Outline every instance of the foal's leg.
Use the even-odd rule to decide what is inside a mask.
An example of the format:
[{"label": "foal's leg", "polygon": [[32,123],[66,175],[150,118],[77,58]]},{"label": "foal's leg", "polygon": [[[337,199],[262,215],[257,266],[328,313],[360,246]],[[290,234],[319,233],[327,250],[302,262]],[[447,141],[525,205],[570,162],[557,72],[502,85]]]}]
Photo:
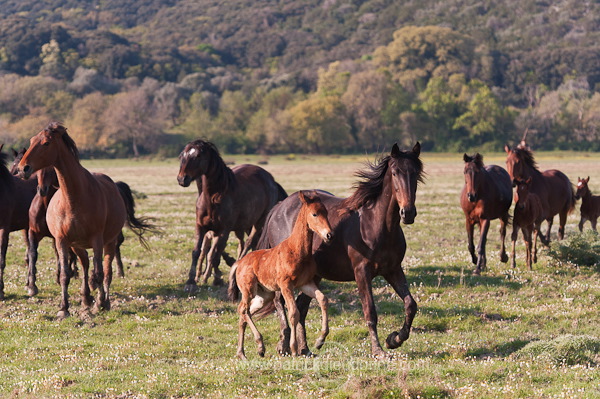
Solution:
[{"label": "foal's leg", "polygon": [[507,213],[503,215],[500,219],[500,233],[501,241],[500,258],[501,262],[505,263],[508,261],[508,257],[505,248],[505,239],[507,227],[509,219],[508,211]]},{"label": "foal's leg", "polygon": [[409,338],[412,324],[418,308],[417,304],[410,292],[406,277],[403,270],[399,264],[396,269],[389,273],[383,276],[404,302],[405,312],[405,317],[403,327],[398,331],[394,331],[387,336],[386,343],[386,347],[389,349],[394,349],[399,347]]},{"label": "foal's leg", "polygon": [[515,224],[513,224],[513,228],[511,236],[511,264],[513,268],[516,268],[516,251],[515,249],[516,245],[516,241],[518,237],[518,235],[519,227]]},{"label": "foal's leg", "polygon": [[537,240],[539,235],[540,223],[536,223],[534,224],[533,233],[533,246],[532,251],[533,249],[532,259],[533,263],[537,263]]},{"label": "foal's leg", "polygon": [[103,265],[103,250],[104,246],[102,237],[98,237],[92,240],[93,258],[93,270],[90,285],[92,289],[97,289],[95,305],[95,310],[97,311],[101,310],[104,305],[105,298],[104,281],[105,279]]},{"label": "foal's leg", "polygon": [[587,220],[582,214],[580,220],[580,221],[578,225],[579,231],[581,232],[583,231],[583,227],[586,220]]},{"label": "foal's leg", "polygon": [[4,229],[0,229],[0,300],[4,300],[5,295],[4,294],[4,273],[6,262],[6,256],[8,245],[9,233],[9,229],[8,228]]},{"label": "foal's leg", "polygon": [[281,287],[281,293],[286,303],[286,308],[287,308],[290,327],[291,330],[290,335],[290,345],[291,351],[293,356],[298,356],[299,354],[296,336],[296,332],[299,321],[299,312],[295,300],[293,292],[293,288],[291,284],[286,285],[288,286]]},{"label": "foal's leg", "polygon": [[522,230],[526,248],[526,264],[530,271],[531,269],[532,271],[532,230],[531,226],[525,226]]},{"label": "foal's leg", "polygon": [[486,263],[487,265],[485,249],[487,239],[487,235],[489,230],[490,224],[490,220],[486,219],[480,219],[480,236],[479,243],[477,249],[478,257],[477,266],[473,273],[478,275],[482,271],[486,269]]},{"label": "foal's leg", "polygon": [[316,298],[317,301],[321,309],[321,318],[322,324],[321,329],[321,333],[319,337],[316,341],[315,346],[318,350],[322,347],[329,332],[328,321],[327,306],[328,308],[328,299],[322,292],[314,282],[309,283],[299,288],[301,291],[312,298]]},{"label": "foal's leg", "polygon": [[597,232],[597,217],[595,218],[590,219],[592,229]]},{"label": "foal's leg", "polygon": [[184,291],[190,293],[195,293],[198,289],[195,278],[196,276],[196,269],[198,265],[198,259],[200,255],[201,251],[202,243],[206,233],[206,230],[201,227],[200,225],[196,224],[195,235],[195,246],[192,252],[192,257],[190,269],[188,275],[188,279],[185,284]]}]

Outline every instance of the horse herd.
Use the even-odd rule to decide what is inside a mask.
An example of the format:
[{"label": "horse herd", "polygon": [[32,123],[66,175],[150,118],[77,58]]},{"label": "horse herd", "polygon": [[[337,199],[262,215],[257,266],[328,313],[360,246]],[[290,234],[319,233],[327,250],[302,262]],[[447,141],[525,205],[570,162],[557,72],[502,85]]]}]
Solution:
[{"label": "horse herd", "polygon": [[[195,242],[185,291],[194,292],[200,279],[204,284],[214,272],[214,285],[223,284],[219,263],[222,257],[231,266],[228,293],[233,300],[241,294],[238,312],[240,317],[237,356],[244,359],[244,331],[249,324],[257,343],[259,355],[264,355],[264,345],[252,317],[261,317],[276,310],[281,330],[277,349],[281,354],[310,355],[304,325],[311,299],[316,298],[322,311],[322,328],[315,347],[320,348],[328,333],[327,298],[319,288],[321,278],[336,281],[356,281],[371,344],[371,352],[376,357],[388,356],[380,344],[377,329],[377,315],[372,289],[372,279],[381,275],[404,301],[405,315],[403,326],[385,339],[387,349],[397,348],[408,339],[417,309],[401,265],[406,251],[406,243],[401,224],[413,224],[417,215],[415,203],[418,184],[424,180],[419,142],[411,150],[403,151],[395,144],[390,153],[355,174],[359,179],[351,196],[342,199],[322,190],[300,191],[289,196],[266,170],[254,165],[227,166],[214,145],[200,139],[186,145],[180,155],[179,185],[186,187],[195,181],[197,188]],[[52,237],[57,257],[57,278],[62,290],[59,318],[69,317],[68,284],[77,271],[75,259],[79,259],[83,272],[80,294],[82,312],[110,309],[109,291],[112,278],[112,261],[116,256],[119,275],[123,273],[119,249],[123,241],[122,227],[127,224],[145,246],[144,233],[155,230],[150,218],[136,217],[134,200],[129,186],[100,173],[91,173],[81,165],[76,145],[61,124],[52,123],[30,139],[30,147],[16,157],[12,172],[6,167],[7,155],[0,152],[0,299],[4,299],[3,277],[9,232],[19,230],[26,231],[28,274],[27,291],[30,296],[38,293],[35,281],[38,242],[44,237]],[[528,266],[536,262],[537,235],[547,246],[554,215],[559,214],[560,226],[558,236],[562,240],[567,215],[574,207],[576,198],[582,198],[580,230],[587,219],[595,230],[600,210],[600,197],[592,195],[588,187],[589,178],[579,179],[576,190],[565,175],[557,170],[539,171],[530,149],[524,140],[514,148],[506,147],[508,172],[499,166],[485,166],[481,154],[464,155],[465,184],[460,201],[465,215],[469,250],[477,275],[486,268],[485,243],[491,219],[500,219],[502,244],[500,258],[504,263],[509,260],[504,243],[515,186],[511,260],[515,266],[515,246],[518,230],[522,230],[526,245]],[[224,252],[228,237],[233,231],[239,242],[237,258],[233,259]],[[475,224],[480,225],[480,238],[476,253],[473,238]],[[93,250],[93,271],[89,279],[88,248]],[[539,235],[540,225],[545,219],[548,223],[546,235]],[[300,290],[300,295],[294,300],[294,289]],[[208,266],[202,275],[204,258]],[[94,300],[91,290],[98,290]]]}]

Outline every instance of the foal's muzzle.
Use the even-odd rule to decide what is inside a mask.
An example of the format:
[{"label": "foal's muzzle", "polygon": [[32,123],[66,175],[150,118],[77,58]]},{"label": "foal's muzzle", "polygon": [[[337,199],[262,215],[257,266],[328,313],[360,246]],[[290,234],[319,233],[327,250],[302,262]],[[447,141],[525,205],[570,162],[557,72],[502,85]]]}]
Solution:
[{"label": "foal's muzzle", "polygon": [[400,208],[399,215],[400,213],[401,222],[404,224],[413,224],[415,219],[417,215],[417,212],[416,207],[412,206],[410,207],[406,207]]}]

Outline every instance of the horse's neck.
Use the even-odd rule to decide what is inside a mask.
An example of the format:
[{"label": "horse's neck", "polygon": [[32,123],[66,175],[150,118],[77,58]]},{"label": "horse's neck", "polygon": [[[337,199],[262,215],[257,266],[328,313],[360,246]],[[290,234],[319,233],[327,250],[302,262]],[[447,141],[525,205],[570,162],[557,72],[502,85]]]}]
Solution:
[{"label": "horse's neck", "polygon": [[399,211],[399,207],[392,189],[392,184],[388,171],[383,184],[382,191],[373,205],[368,207],[364,206],[361,209],[361,221],[364,220],[373,226],[377,226],[376,234],[378,234],[382,231],[391,232],[395,226],[399,226],[400,220]]},{"label": "horse's neck", "polygon": [[59,155],[58,160],[54,167],[57,176],[58,184],[61,189],[62,195],[68,198],[79,197],[83,195],[89,194],[89,189],[88,180],[86,175],[90,175],[88,171],[84,168],[76,158],[65,149],[64,152]]},{"label": "horse's neck", "polygon": [[227,190],[234,179],[233,178],[233,172],[221,159],[217,159],[211,168],[207,173],[203,175],[202,183],[203,185],[202,190],[206,190],[210,195],[223,192]]},{"label": "horse's neck", "polygon": [[582,204],[586,203],[590,203],[592,201],[593,195],[589,189],[587,189],[585,194],[581,196],[582,202]]},{"label": "horse's neck", "polygon": [[313,231],[309,228],[306,220],[308,211],[305,205],[303,205],[299,213],[290,235],[285,241],[288,248],[301,259],[312,254]]},{"label": "horse's neck", "polygon": [[525,166],[524,171],[525,172],[523,178],[526,179],[530,177],[532,177],[534,181],[534,185],[536,181],[540,181],[540,180],[543,176],[541,171],[540,171],[536,168],[530,165],[526,164],[526,168]]}]

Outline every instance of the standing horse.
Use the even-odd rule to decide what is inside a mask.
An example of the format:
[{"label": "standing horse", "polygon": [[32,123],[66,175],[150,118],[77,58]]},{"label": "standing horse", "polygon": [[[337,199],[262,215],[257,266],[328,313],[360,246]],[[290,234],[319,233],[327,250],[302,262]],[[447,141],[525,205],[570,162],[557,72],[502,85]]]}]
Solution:
[{"label": "standing horse", "polygon": [[[401,264],[406,251],[406,242],[400,223],[412,224],[417,214],[415,203],[417,183],[422,181],[423,167],[420,158],[420,142],[409,151],[400,151],[396,143],[392,148],[391,153],[356,174],[364,180],[358,183],[355,192],[349,197],[344,199],[319,191],[323,203],[327,209],[333,232],[333,238],[330,244],[324,244],[322,239],[316,235],[312,246],[317,267],[316,283],[322,278],[337,281],[356,281],[370,337],[372,355],[385,358],[386,354],[380,345],[377,330],[377,314],[372,289],[372,279],[379,275],[384,277],[404,302],[406,316],[401,330],[390,333],[386,340],[386,346],[391,349],[397,348],[409,338],[412,322],[417,310],[417,305],[410,292]],[[298,196],[291,196],[274,207],[267,220],[258,248],[267,248],[275,246],[289,236],[302,204]],[[304,324],[311,298],[303,293],[296,299],[300,313],[300,324],[298,336],[299,348],[303,354],[309,354],[305,335]],[[280,352],[289,352],[289,346],[286,335],[287,325],[284,313],[278,310],[282,332],[278,348]]]},{"label": "standing horse", "polygon": [[[511,259],[512,268],[516,268],[515,252],[516,241],[519,229],[521,228],[526,247],[526,263],[529,269],[532,270],[532,262],[537,264],[537,240],[539,233],[541,224],[545,217],[541,200],[537,194],[531,192],[531,177],[526,180],[515,180],[516,189],[514,197],[515,205],[513,224],[513,229],[511,237],[512,244]],[[532,241],[532,233],[533,235],[533,244]]]},{"label": "standing horse", "polygon": [[[478,153],[473,156],[469,156],[465,153],[463,157],[465,163],[464,170],[465,184],[460,196],[460,203],[466,218],[466,229],[468,237],[468,247],[472,261],[476,266],[473,274],[480,274],[486,267],[487,262],[485,248],[491,220],[500,219],[500,230],[501,240],[500,259],[503,263],[509,261],[505,249],[505,242],[506,228],[509,221],[509,210],[512,199],[512,191],[510,178],[507,172],[499,166],[495,165],[484,166],[482,155]],[[473,237],[475,224],[480,225],[480,236],[476,257]]]},{"label": "standing horse", "polygon": [[29,207],[35,195],[37,183],[36,179],[32,179],[25,181],[19,179],[11,174],[7,167],[7,158],[8,154],[2,152],[3,144],[0,148],[0,300],[4,300],[4,273],[10,232],[20,230],[28,231],[28,213]]},{"label": "standing horse", "polygon": [[300,191],[298,197],[302,204],[290,236],[275,247],[251,252],[236,262],[231,269],[228,290],[230,299],[234,300],[238,297],[237,287],[243,296],[237,310],[240,315],[237,356],[241,359],[246,359],[244,351],[244,337],[246,325],[249,324],[257,342],[259,355],[264,356],[265,349],[261,334],[258,331],[252,319],[251,315],[272,302],[276,291],[280,291],[286,303],[291,331],[291,351],[294,356],[299,355],[296,339],[296,330],[299,323],[299,312],[294,299],[293,289],[299,289],[309,297],[317,299],[322,312],[322,330],[316,344],[317,349],[322,346],[329,331],[327,315],[327,299],[317,286],[314,280],[317,266],[313,257],[313,237],[315,232],[325,242],[330,242],[332,235],[327,210],[316,193],[308,195]]},{"label": "standing horse", "polygon": [[531,151],[524,140],[512,150],[507,144],[504,148],[507,155],[506,163],[508,172],[512,181],[516,179],[525,180],[532,177],[531,191],[539,196],[542,202],[548,225],[545,237],[545,242],[549,242],[554,215],[559,214],[559,220],[560,224],[558,234],[558,238],[562,240],[564,237],[564,227],[569,213],[574,209],[575,203],[575,198],[573,186],[565,174],[558,170],[547,170],[543,172],[539,171]]},{"label": "standing horse", "polygon": [[[239,242],[237,260],[250,250],[255,248],[267,215],[272,207],[288,195],[266,170],[254,165],[241,165],[231,169],[224,162],[217,149],[212,143],[201,140],[197,140],[187,144],[180,155],[180,168],[177,179],[181,186],[188,187],[192,181],[196,181],[199,193],[196,204],[196,218],[195,245],[192,255],[192,261],[185,287],[186,293],[198,290],[195,279],[198,260],[202,252],[202,244],[208,232],[212,232],[211,245],[208,255],[208,266],[203,278],[205,284],[213,268],[215,272],[214,285],[222,284],[221,272],[218,267],[220,258],[226,245],[229,234],[233,230]],[[249,233],[248,239],[244,245],[244,236]]]},{"label": "standing horse", "polygon": [[[81,165],[77,148],[64,126],[57,123],[52,123],[30,139],[30,146],[18,165],[19,177],[28,178],[34,171],[53,166],[59,182],[59,188],[49,203],[46,216],[49,230],[55,239],[61,267],[60,278],[62,293],[60,309],[57,317],[62,318],[69,316],[69,306],[68,287],[71,275],[68,259],[70,248],[76,253],[83,267],[83,279],[81,287],[82,306],[86,312],[92,304],[90,288],[98,290],[95,305],[96,310],[110,309],[109,291],[112,278],[112,263],[119,234],[126,222],[144,244],[143,233],[151,227],[147,222],[136,218],[132,204],[125,201],[122,192],[108,175],[91,173]],[[93,248],[93,272],[88,282],[89,261],[86,248]],[[133,198],[129,190],[129,197]]]},{"label": "standing horse", "polygon": [[600,215],[600,196],[596,196],[592,194],[588,186],[589,180],[589,175],[587,179],[582,179],[578,177],[577,190],[575,195],[576,199],[582,198],[582,203],[580,209],[581,218],[578,226],[580,231],[583,231],[583,226],[585,221],[589,220],[594,231],[597,231],[596,224],[597,226],[597,220]]}]

